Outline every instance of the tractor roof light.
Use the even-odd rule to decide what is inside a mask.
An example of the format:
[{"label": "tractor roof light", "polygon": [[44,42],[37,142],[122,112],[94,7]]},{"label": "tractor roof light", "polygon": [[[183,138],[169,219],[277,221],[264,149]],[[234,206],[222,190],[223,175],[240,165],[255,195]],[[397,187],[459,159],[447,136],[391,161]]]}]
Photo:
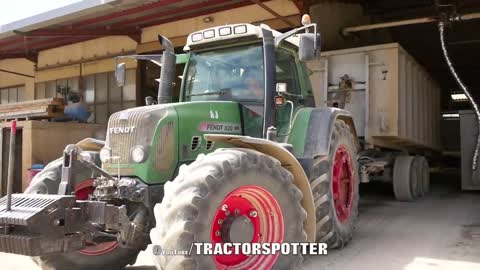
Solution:
[{"label": "tractor roof light", "polygon": [[232,30],[231,27],[221,27],[223,28],[219,28],[219,36],[225,36],[230,35],[232,34]]},{"label": "tractor roof light", "polygon": [[209,29],[211,30],[207,30],[203,32],[203,38],[206,39],[214,38],[215,37],[215,33],[214,29]]},{"label": "tractor roof light", "polygon": [[192,41],[193,42],[197,42],[202,40],[203,39],[202,34],[203,33],[194,33],[194,35],[193,33],[191,37]]},{"label": "tractor roof light", "polygon": [[238,25],[234,27],[234,33],[237,34],[242,34],[247,33],[247,26],[245,25]]}]

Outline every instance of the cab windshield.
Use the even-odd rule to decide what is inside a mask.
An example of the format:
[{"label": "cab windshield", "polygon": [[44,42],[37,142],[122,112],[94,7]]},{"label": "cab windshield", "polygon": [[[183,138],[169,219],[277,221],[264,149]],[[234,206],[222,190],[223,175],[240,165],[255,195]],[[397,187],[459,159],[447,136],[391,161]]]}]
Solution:
[{"label": "cab windshield", "polygon": [[185,90],[184,101],[226,100],[242,102],[263,102],[264,94],[264,83],[263,54],[261,44],[254,44],[200,52],[192,52],[185,76]]}]

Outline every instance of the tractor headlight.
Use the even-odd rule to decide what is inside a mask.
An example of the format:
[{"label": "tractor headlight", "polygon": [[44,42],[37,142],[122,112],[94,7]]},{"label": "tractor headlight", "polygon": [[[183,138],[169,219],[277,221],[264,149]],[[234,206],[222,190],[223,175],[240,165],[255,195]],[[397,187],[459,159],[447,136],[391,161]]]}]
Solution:
[{"label": "tractor headlight", "polygon": [[145,149],[141,146],[134,146],[131,150],[131,157],[132,161],[136,163],[140,163],[144,161],[146,157],[146,153]]},{"label": "tractor headlight", "polygon": [[111,149],[106,147],[105,147],[100,150],[99,157],[102,163],[104,163],[110,159],[111,159]]}]

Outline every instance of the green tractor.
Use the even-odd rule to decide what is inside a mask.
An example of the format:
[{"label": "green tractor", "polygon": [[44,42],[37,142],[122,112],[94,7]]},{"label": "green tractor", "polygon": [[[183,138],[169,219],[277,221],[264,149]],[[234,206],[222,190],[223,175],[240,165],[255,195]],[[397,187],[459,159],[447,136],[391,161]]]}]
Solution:
[{"label": "green tractor", "polygon": [[[125,57],[151,61],[161,66],[158,100],[147,98],[147,105],[115,113],[109,118],[106,141],[86,140],[66,148],[62,158],[49,164],[46,169],[36,176],[26,193],[3,198],[0,203],[0,251],[32,256],[43,269],[119,269],[135,262],[138,253],[150,244],[154,244],[154,260],[158,269],[293,269],[302,262],[301,254],[259,256],[233,255],[202,256],[194,254],[160,255],[159,250],[190,250],[194,242],[215,243],[279,243],[318,242],[327,243],[329,248],[341,248],[351,240],[358,207],[357,138],[351,115],[346,111],[334,108],[315,106],[308,70],[305,63],[319,56],[320,38],[315,25],[306,20],[303,26],[281,34],[265,25],[237,24],[211,28],[190,34],[185,47],[186,54],[175,55],[172,44],[164,37],[158,37],[165,50],[162,55],[134,55]],[[180,87],[180,103],[171,103],[176,67],[179,63],[185,64]],[[119,63],[116,69],[116,81],[122,86],[125,76],[125,64]],[[11,203],[11,211],[5,210],[8,198]]]}]

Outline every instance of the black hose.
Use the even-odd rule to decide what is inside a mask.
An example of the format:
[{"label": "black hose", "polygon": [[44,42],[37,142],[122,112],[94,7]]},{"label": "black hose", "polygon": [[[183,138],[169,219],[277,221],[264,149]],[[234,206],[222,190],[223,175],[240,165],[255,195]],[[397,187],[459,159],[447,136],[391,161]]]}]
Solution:
[{"label": "black hose", "polygon": [[446,61],[451,72],[456,81],[462,90],[473,107],[476,114],[477,120],[477,129],[478,129],[476,145],[475,148],[472,163],[472,169],[475,171],[477,167],[477,163],[479,154],[480,142],[480,112],[476,103],[472,96],[456,72],[450,59],[445,45],[444,36],[444,28],[445,26],[443,22],[439,22],[438,26],[439,28],[440,38],[442,50]]}]

